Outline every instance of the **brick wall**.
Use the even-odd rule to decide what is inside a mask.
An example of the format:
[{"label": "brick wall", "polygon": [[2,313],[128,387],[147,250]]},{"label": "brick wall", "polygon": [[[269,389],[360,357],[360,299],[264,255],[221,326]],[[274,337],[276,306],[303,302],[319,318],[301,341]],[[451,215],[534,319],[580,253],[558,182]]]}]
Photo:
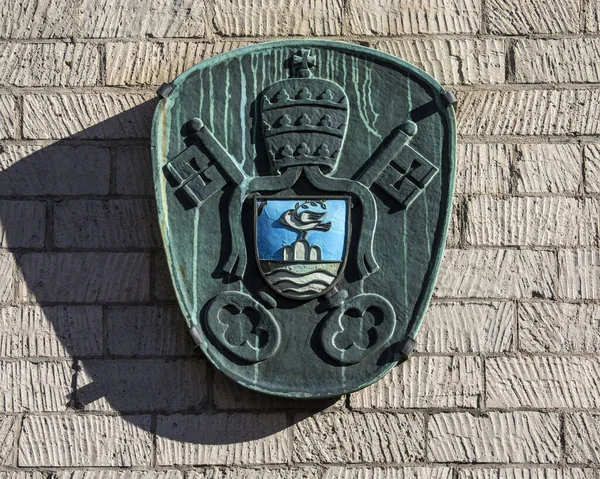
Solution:
[{"label": "brick wall", "polygon": [[[596,0],[206,0],[23,0],[2,0],[0,15],[0,478],[207,479],[227,478],[402,479],[600,479],[600,104],[600,2]],[[150,174],[149,129],[157,86],[204,58],[253,42],[293,36],[313,36],[354,41],[396,54],[424,68],[457,93],[459,144],[454,221],[433,304],[427,314],[415,356],[372,387],[336,401],[298,402],[265,397],[243,389],[216,372],[193,347],[171,291],[157,231]]]}]

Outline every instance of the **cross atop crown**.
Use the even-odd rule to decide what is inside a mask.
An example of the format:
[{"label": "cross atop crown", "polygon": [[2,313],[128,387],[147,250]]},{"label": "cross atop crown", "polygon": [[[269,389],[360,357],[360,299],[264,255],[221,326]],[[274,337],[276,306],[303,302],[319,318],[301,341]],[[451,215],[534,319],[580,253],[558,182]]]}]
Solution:
[{"label": "cross atop crown", "polygon": [[299,53],[294,55],[293,60],[293,64],[298,76],[303,77],[311,77],[313,73],[309,70],[316,65],[316,56],[311,54],[311,49],[301,49]]}]

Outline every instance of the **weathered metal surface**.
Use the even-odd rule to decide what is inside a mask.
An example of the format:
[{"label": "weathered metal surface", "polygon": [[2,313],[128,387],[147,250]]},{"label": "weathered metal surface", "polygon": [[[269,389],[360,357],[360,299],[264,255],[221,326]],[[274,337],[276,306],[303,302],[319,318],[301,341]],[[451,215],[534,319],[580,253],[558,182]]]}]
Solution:
[{"label": "weathered metal surface", "polygon": [[239,49],[198,64],[163,88],[153,123],[152,144],[155,185],[160,223],[176,294],[194,338],[213,364],[243,386],[274,395],[311,398],[337,396],[373,383],[409,354],[430,298],[441,259],[450,215],[455,163],[455,126],[451,95],[425,73],[400,59],[362,47],[338,42],[299,40],[267,43]]}]

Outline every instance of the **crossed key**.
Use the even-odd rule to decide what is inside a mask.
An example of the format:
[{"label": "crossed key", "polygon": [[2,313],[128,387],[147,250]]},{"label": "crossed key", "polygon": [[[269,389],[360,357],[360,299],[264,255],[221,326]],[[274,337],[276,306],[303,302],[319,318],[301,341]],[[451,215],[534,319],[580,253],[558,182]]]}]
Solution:
[{"label": "crossed key", "polygon": [[[164,170],[178,196],[183,196],[194,207],[198,207],[230,182],[238,185],[250,177],[243,171],[236,160],[228,152],[200,120],[196,119],[192,121],[196,142],[166,164]],[[415,124],[408,121],[395,130],[384,142],[377,153],[365,166],[355,180],[370,188],[375,183],[398,204],[400,209],[407,209],[440,171],[409,144],[417,129]]]}]

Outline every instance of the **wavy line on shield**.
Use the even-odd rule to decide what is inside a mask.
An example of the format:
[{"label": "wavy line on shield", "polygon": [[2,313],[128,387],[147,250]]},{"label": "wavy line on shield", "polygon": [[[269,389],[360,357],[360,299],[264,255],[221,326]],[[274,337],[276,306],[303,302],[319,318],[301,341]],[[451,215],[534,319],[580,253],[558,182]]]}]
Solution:
[{"label": "wavy line on shield", "polygon": [[278,289],[283,291],[288,290],[293,290],[297,292],[301,291],[305,288],[309,287],[313,288],[312,290],[319,292],[323,290],[328,287],[332,283],[326,284],[317,283],[313,282],[307,283],[300,285],[293,283],[288,283],[286,280],[276,285],[273,286]]},{"label": "wavy line on shield", "polygon": [[310,284],[321,285],[326,287],[331,284],[332,280],[323,280],[319,279],[305,280],[302,278],[291,278],[289,279],[285,278],[281,278],[276,281],[272,282],[273,286],[281,287],[280,285],[284,283],[288,283],[297,286],[302,286]]},{"label": "wavy line on shield", "polygon": [[290,275],[285,271],[278,271],[276,272],[267,274],[266,276],[272,284],[276,284],[282,281],[289,281],[296,284],[306,284],[312,281],[319,282],[323,282],[327,284],[331,284],[331,281],[335,279],[336,275],[313,272],[302,275]]},{"label": "wavy line on shield", "polygon": [[301,293],[310,292],[321,292],[322,290],[326,288],[321,286],[311,284],[306,286],[300,287],[291,287],[293,288],[280,289],[281,292],[291,292],[299,294]]},{"label": "wavy line on shield", "polygon": [[287,268],[283,267],[272,271],[266,274],[267,276],[271,275],[275,275],[279,273],[284,273],[290,276],[294,276],[299,277],[304,276],[308,274],[313,274],[318,273],[333,277],[336,275],[327,270],[323,269],[318,269],[307,272],[301,273],[286,269]]}]

